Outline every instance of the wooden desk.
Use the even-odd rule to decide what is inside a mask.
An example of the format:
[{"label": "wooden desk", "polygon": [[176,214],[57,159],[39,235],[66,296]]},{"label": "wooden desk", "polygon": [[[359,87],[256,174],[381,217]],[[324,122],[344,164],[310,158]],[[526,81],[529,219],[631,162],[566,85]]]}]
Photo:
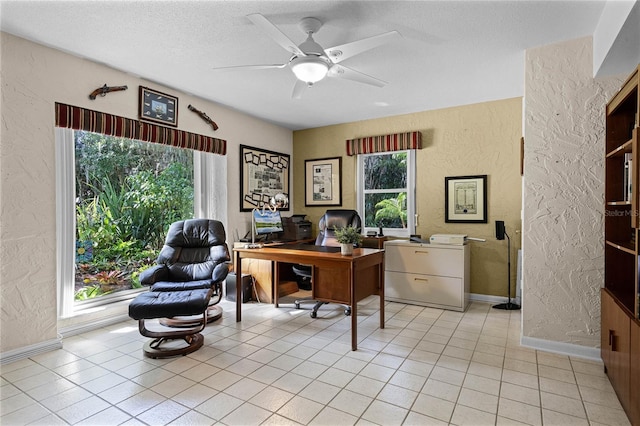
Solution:
[{"label": "wooden desk", "polygon": [[[296,249],[290,246],[281,246],[256,249],[235,248],[234,253],[237,277],[242,275],[242,259],[262,259],[274,262],[274,280],[277,284],[279,277],[279,263],[307,264],[312,266],[312,296],[314,300],[345,304],[351,306],[351,324],[352,350],[357,350],[357,302],[370,295],[377,294],[380,298],[380,328],[384,328],[384,250],[361,248],[355,249],[352,256],[343,256],[339,252],[327,252]],[[241,286],[237,286],[236,305],[236,322],[241,321],[242,298],[241,291]],[[275,294],[274,303],[278,308],[278,286],[274,285]]]},{"label": "wooden desk", "polygon": [[[284,295],[297,292],[298,288],[295,275],[288,264],[278,265],[279,281],[274,280],[275,273],[273,263],[269,260],[251,259],[244,262],[243,267],[243,273],[251,275],[254,281],[255,290],[261,303],[274,303],[275,299],[275,287],[279,286],[278,290],[280,295]],[[269,247],[305,243],[310,244],[316,241],[314,239],[307,239],[281,243],[272,243],[264,246]],[[247,244],[243,242],[235,242],[233,246],[233,251],[243,248]],[[233,258],[235,268],[235,254]]]}]

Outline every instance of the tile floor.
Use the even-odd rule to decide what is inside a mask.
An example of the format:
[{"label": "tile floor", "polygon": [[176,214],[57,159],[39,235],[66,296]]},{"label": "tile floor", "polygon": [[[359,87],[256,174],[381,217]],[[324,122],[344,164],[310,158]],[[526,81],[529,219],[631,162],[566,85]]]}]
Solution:
[{"label": "tile floor", "polygon": [[138,334],[137,323],[131,320],[62,340],[65,348],[1,366],[1,425],[213,425],[355,425],[524,425],[622,425],[629,424],[600,363],[519,347],[520,312],[493,310],[489,304],[473,302],[465,313],[392,303],[386,305],[386,329],[378,329],[378,297],[370,297],[359,304],[359,350],[351,352],[349,320],[336,305],[326,305],[315,320],[310,318],[307,310],[295,310],[292,305],[275,309],[272,305],[244,304],[242,323],[235,323],[234,305],[224,300],[225,317],[205,329],[205,346],[191,355],[173,359],[155,360],[143,357],[141,348],[146,339]]}]

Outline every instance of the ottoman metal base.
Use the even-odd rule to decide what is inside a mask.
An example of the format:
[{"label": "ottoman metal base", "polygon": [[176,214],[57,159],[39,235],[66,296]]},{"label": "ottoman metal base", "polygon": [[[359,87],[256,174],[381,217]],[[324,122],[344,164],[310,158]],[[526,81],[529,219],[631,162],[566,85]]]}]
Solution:
[{"label": "ottoman metal base", "polygon": [[[173,357],[179,355],[187,355],[197,350],[203,346],[204,338],[202,334],[198,333],[186,336],[181,339],[165,338],[157,338],[151,341],[146,342],[142,349],[145,356],[156,359]],[[178,340],[183,340],[187,345],[178,345]]]},{"label": "ottoman metal base", "polygon": [[[202,317],[198,315],[194,315],[192,316],[177,316],[170,318],[163,318],[159,319],[159,323],[165,326],[170,327],[194,327],[198,325],[202,322]],[[207,310],[207,323],[213,322],[221,318],[223,314],[223,310],[220,306],[214,305],[216,306],[210,306]]]}]

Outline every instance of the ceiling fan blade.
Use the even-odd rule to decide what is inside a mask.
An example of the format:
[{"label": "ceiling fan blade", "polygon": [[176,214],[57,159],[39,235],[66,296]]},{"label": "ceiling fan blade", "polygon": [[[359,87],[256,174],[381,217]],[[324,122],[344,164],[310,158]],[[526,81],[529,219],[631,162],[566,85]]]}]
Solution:
[{"label": "ceiling fan blade", "polygon": [[372,77],[368,75],[344,66],[336,64],[332,66],[327,75],[331,77],[337,77],[346,79],[366,84],[372,85],[378,87],[383,87],[389,83],[382,80]]},{"label": "ceiling fan blade", "polygon": [[297,45],[284,34],[277,27],[261,14],[253,14],[247,15],[247,18],[254,24],[259,27],[264,31],[275,41],[285,49],[290,52],[297,55],[306,56],[305,53],[300,50]]},{"label": "ceiling fan blade", "polygon": [[221,67],[213,68],[213,70],[220,71],[244,70],[248,70],[273,69],[280,69],[285,68],[288,64],[265,64],[263,65],[243,65],[239,66]]},{"label": "ceiling fan blade", "polygon": [[296,80],[296,83],[293,90],[292,94],[292,98],[295,99],[301,99],[302,95],[307,88],[308,87],[307,83],[304,82],[300,80]]},{"label": "ceiling fan blade", "polygon": [[354,56],[378,46],[389,42],[395,39],[403,38],[398,31],[392,31],[386,33],[359,40],[336,46],[325,49],[325,52],[333,63],[338,63],[346,59]]}]

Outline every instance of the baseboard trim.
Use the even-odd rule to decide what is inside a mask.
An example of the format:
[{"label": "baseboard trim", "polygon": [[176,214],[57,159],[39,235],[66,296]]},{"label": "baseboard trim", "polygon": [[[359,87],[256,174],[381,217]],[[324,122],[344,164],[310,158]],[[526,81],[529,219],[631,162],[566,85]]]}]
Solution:
[{"label": "baseboard trim", "polygon": [[88,322],[77,324],[72,325],[59,329],[59,333],[64,337],[72,336],[91,331],[108,326],[114,324],[122,322],[131,318],[126,314],[119,315],[115,315],[111,317],[99,320],[95,320]]},{"label": "baseboard trim", "polygon": [[[580,345],[554,341],[530,337],[521,336],[520,343],[523,346],[538,350],[560,354],[587,359],[602,362],[600,348],[588,347]],[[469,297],[470,301],[485,302],[492,304],[504,303],[508,301],[507,297],[471,293]],[[520,297],[510,299],[515,303],[520,305]]]},{"label": "baseboard trim", "polygon": [[63,341],[64,337],[68,337],[101,328],[130,319],[125,313],[101,320],[78,324],[66,327],[59,330],[59,338],[42,342],[1,353],[0,354],[0,365],[10,363],[34,356],[43,353],[63,348]]},{"label": "baseboard trim", "polygon": [[57,338],[35,344],[23,347],[13,350],[1,353],[0,356],[0,364],[6,364],[21,360],[33,356],[62,348],[62,341]]},{"label": "baseboard trim", "polygon": [[521,339],[521,345],[534,349],[587,359],[602,362],[600,348],[588,347],[580,345],[553,341],[530,337],[523,337]]}]

